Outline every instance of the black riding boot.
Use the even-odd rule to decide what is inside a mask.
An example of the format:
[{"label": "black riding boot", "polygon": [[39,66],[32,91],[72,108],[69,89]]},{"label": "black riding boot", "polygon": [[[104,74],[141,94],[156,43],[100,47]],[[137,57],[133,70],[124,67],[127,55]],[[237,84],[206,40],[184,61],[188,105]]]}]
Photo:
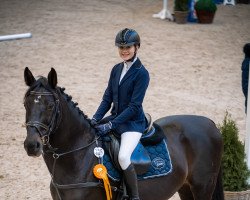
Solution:
[{"label": "black riding boot", "polygon": [[129,195],[131,200],[140,200],[138,190],[137,177],[136,172],[134,168],[133,164],[130,164],[128,168],[127,169],[123,171],[125,181],[127,189],[128,189]]}]

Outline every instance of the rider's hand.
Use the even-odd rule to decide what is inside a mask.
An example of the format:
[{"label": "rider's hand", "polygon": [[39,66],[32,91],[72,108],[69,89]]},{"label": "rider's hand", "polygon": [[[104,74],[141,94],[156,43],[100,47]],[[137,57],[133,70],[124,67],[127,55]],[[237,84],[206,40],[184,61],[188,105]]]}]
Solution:
[{"label": "rider's hand", "polygon": [[112,128],[112,123],[110,122],[107,123],[95,126],[96,130],[97,128],[98,133],[97,134],[101,136],[103,136],[107,134]]},{"label": "rider's hand", "polygon": [[92,118],[90,122],[90,123],[94,128],[97,124],[97,120],[94,118]]}]

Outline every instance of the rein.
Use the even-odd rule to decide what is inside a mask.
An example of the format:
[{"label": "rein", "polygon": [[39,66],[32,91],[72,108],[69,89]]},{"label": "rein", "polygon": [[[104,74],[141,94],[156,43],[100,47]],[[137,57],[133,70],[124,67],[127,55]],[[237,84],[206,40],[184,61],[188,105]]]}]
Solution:
[{"label": "rein", "polygon": [[[86,145],[66,152],[60,153],[56,153],[57,149],[58,148],[53,148],[49,142],[50,140],[50,135],[58,128],[62,118],[60,110],[61,106],[59,98],[57,93],[51,92],[41,92],[31,91],[30,94],[38,95],[38,99],[41,95],[47,96],[45,95],[52,95],[55,99],[55,109],[52,115],[52,117],[51,121],[49,125],[47,125],[38,121],[30,121],[26,123],[25,124],[26,127],[35,127],[37,130],[42,141],[43,145],[48,147],[48,150],[42,153],[42,154],[44,158],[44,154],[48,153],[52,153],[52,156],[54,160],[53,162],[52,173],[50,173],[51,177],[51,182],[55,188],[57,193],[60,200],[62,200],[59,190],[60,189],[77,189],[81,188],[98,187],[104,187],[103,183],[100,182],[102,181],[94,182],[84,182],[80,183],[64,184],[57,184],[54,179],[56,168],[56,163],[59,158],[65,155],[67,155],[87,148],[93,145],[95,143],[98,148],[98,141],[100,138],[100,136],[95,138],[93,141]],[[119,191],[118,187],[111,186],[112,190],[115,191]],[[46,133],[44,133],[39,129],[40,127],[44,129]]]}]

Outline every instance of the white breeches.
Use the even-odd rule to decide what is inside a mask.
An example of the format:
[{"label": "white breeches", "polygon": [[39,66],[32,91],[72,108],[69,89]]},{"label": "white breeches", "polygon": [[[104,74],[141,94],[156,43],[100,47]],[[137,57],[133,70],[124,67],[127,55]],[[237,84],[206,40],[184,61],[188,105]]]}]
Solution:
[{"label": "white breeches", "polygon": [[122,170],[126,170],[131,163],[131,156],[134,150],[139,142],[142,135],[142,133],[138,132],[124,132],[121,136],[121,143],[118,157],[119,163],[122,169]]}]

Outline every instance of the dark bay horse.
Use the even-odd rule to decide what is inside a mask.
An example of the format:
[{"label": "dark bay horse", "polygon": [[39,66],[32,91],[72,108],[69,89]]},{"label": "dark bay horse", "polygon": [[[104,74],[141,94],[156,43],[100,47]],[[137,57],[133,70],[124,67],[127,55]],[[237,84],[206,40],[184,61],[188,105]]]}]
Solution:
[{"label": "dark bay horse", "polygon": [[[95,178],[92,171],[94,166],[98,163],[98,158],[93,155],[94,148],[102,144],[101,138],[98,138],[95,134],[95,129],[90,125],[90,121],[87,117],[77,106],[65,92],[64,94],[64,89],[57,86],[57,76],[56,71],[52,68],[48,75],[48,78],[40,77],[36,80],[29,69],[25,67],[24,74],[25,82],[29,87],[24,98],[24,103],[26,111],[26,120],[27,136],[24,142],[24,146],[29,156],[38,156],[43,155],[44,159],[52,178],[51,185],[51,194],[54,200],[60,199],[67,200],[104,200],[106,197],[102,182]],[[140,196],[142,200],[165,200],[171,197],[174,193],[178,192],[182,200],[224,200],[221,178],[220,167],[223,145],[221,136],[213,121],[205,117],[190,115],[166,116],[155,121],[163,130],[168,143],[169,151],[172,161],[173,170],[170,174],[157,178],[142,180],[138,181]],[[113,192],[113,199],[118,199],[119,193],[119,186],[117,182],[111,181]]]}]

